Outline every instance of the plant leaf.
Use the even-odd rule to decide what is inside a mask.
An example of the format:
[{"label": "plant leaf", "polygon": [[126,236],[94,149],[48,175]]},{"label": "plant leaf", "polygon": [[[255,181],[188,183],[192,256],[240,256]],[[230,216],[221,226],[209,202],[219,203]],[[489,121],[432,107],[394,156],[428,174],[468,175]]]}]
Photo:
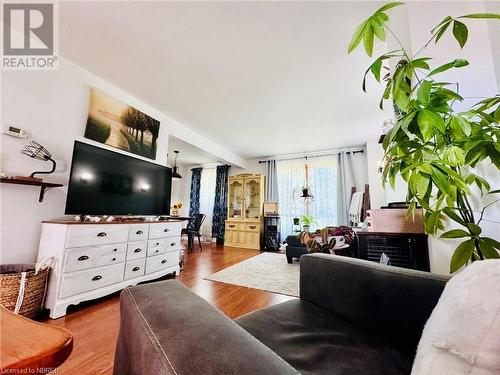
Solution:
[{"label": "plant leaf", "polygon": [[455,238],[470,237],[470,233],[467,232],[467,231],[460,229],[454,229],[444,233],[439,237],[444,238]]},{"label": "plant leaf", "polygon": [[483,240],[485,239],[479,239],[479,245],[481,252],[485,259],[496,259],[500,258],[500,255],[498,251],[486,241]]},{"label": "plant leaf", "polygon": [[446,207],[441,210],[450,218],[456,222],[464,226],[466,226],[466,224],[464,220],[452,209],[454,208]]},{"label": "plant leaf", "polygon": [[456,18],[470,18],[474,19],[489,18],[495,18],[500,19],[500,14],[484,13],[476,13],[474,14],[470,14],[458,17]]},{"label": "plant leaf", "polygon": [[494,239],[487,237],[482,237],[482,239],[483,241],[488,243],[489,245],[498,250],[500,250],[500,242]]},{"label": "plant leaf", "polygon": [[432,85],[431,81],[424,80],[426,81],[422,81],[417,91],[417,99],[421,102],[425,104],[429,103]]},{"label": "plant leaf", "polygon": [[450,267],[450,273],[454,273],[464,265],[471,259],[473,252],[475,244],[475,239],[471,239],[463,242],[458,246],[452,256]]},{"label": "plant leaf", "polygon": [[413,60],[410,62],[413,67],[423,69],[429,70],[430,68],[427,62],[425,62],[429,60],[432,58],[421,58]]},{"label": "plant leaf", "polygon": [[463,48],[468,38],[468,31],[467,26],[463,23],[459,21],[455,20],[453,23],[453,34],[455,38],[458,42],[461,48]]},{"label": "plant leaf", "polygon": [[450,25],[451,23],[451,18],[450,16],[450,21],[442,25],[440,29],[437,31],[436,36],[435,43],[437,43],[441,38],[444,34]]},{"label": "plant leaf", "polygon": [[365,28],[368,23],[368,21],[364,21],[363,23],[358,26],[353,35],[348,47],[348,53],[352,52],[359,44],[363,38]]},{"label": "plant leaf", "polygon": [[453,61],[445,64],[444,64],[433,70],[429,73],[429,77],[447,70],[453,68],[458,68],[463,67],[469,65],[469,61],[462,59],[457,59]]},{"label": "plant leaf", "polygon": [[375,12],[376,13],[385,12],[383,11],[405,4],[402,2],[391,2],[384,5]]},{"label": "plant leaf", "polygon": [[467,223],[467,225],[469,229],[474,236],[479,236],[482,231],[482,230],[477,224],[471,223]]},{"label": "plant leaf", "polygon": [[364,29],[363,36],[364,47],[365,51],[369,57],[371,57],[373,53],[374,35],[373,29],[371,25],[368,23]]},{"label": "plant leaf", "polygon": [[442,133],[444,132],[444,121],[441,116],[437,113],[430,110],[423,108],[418,113],[417,120],[419,128],[425,141],[430,140],[434,134],[434,129],[436,129]]}]

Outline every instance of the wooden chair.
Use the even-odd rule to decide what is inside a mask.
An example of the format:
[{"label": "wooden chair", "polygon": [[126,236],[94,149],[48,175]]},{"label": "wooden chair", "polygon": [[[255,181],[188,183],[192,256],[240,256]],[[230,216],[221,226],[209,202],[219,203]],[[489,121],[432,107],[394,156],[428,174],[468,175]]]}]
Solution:
[{"label": "wooden chair", "polygon": [[182,230],[182,234],[188,235],[188,245],[189,251],[193,250],[194,237],[197,236],[199,245],[200,251],[202,251],[201,236],[200,230],[203,223],[206,217],[206,214],[196,214],[191,218],[186,227]]}]

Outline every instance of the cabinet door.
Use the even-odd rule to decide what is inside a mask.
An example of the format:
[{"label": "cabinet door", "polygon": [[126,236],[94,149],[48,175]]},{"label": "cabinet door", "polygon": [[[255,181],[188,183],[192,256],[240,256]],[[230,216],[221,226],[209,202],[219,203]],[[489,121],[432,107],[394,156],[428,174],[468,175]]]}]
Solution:
[{"label": "cabinet door", "polygon": [[243,219],[243,200],[244,198],[243,193],[244,187],[243,179],[230,179],[228,185],[228,218],[233,219]]},{"label": "cabinet door", "polygon": [[261,184],[261,178],[246,178],[244,181],[244,190],[245,196],[244,200],[245,206],[245,219],[259,219],[261,216],[262,207]]}]

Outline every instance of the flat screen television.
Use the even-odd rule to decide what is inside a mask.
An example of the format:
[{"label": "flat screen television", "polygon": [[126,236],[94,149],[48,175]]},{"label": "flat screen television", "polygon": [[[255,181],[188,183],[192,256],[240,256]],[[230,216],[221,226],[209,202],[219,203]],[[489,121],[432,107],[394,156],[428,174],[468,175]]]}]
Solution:
[{"label": "flat screen television", "polygon": [[162,166],[81,142],[75,141],[65,210],[65,214],[95,215],[168,215],[170,211],[170,204],[172,173],[171,168]]}]

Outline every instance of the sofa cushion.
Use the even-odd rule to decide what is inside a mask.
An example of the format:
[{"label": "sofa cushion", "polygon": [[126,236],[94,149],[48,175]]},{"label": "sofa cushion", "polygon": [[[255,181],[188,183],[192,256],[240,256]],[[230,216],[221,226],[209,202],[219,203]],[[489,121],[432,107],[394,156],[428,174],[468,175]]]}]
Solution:
[{"label": "sofa cushion", "polygon": [[410,374],[414,353],[403,354],[398,348],[393,346],[376,336],[363,331],[310,303],[302,300],[293,300],[248,314],[235,320],[238,324],[271,349],[296,369],[303,374],[360,375],[383,375]]}]

